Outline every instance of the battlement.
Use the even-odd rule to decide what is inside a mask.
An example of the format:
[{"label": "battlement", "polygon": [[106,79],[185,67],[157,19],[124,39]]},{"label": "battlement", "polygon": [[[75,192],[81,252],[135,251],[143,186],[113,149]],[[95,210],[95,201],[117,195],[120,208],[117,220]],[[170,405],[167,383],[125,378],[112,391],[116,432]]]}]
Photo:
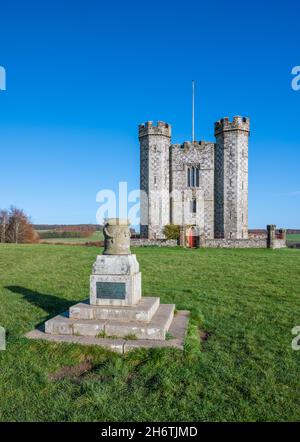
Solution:
[{"label": "battlement", "polygon": [[250,119],[246,117],[236,116],[234,116],[232,121],[227,117],[217,121],[215,124],[215,135],[217,135],[223,132],[227,131],[240,130],[249,132],[250,130]]},{"label": "battlement", "polygon": [[203,141],[196,141],[192,142],[190,141],[186,141],[181,144],[173,144],[172,147],[173,149],[188,150],[192,148],[202,149],[209,144],[213,144],[215,143],[208,142],[201,140]]},{"label": "battlement", "polygon": [[162,121],[158,121],[156,126],[153,123],[153,121],[148,121],[144,124],[140,124],[139,127],[139,138],[150,135],[159,135],[164,136],[170,138],[171,136],[171,125]]}]

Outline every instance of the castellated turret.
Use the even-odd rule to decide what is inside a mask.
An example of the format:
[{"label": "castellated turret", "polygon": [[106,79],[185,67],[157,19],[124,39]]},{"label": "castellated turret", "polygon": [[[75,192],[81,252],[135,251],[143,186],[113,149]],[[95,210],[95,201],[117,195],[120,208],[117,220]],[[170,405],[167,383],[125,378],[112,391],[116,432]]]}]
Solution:
[{"label": "castellated turret", "polygon": [[235,116],[231,122],[228,117],[220,120],[215,123],[215,135],[216,139],[215,150],[215,238],[221,238],[244,239],[248,238],[248,141],[250,129],[250,119],[245,117]]},{"label": "castellated turret", "polygon": [[155,125],[150,121],[139,126],[140,154],[140,178],[141,200],[141,237],[148,238],[164,238],[163,231],[165,225],[169,224],[170,220],[170,215],[169,156],[171,137],[171,126],[164,122],[160,121]]},{"label": "castellated turret", "polygon": [[170,140],[171,136],[171,126],[167,123],[160,121],[157,122],[157,125],[153,125],[153,121],[149,121],[144,124],[140,124],[139,127],[139,138],[143,137],[144,136],[155,135],[159,135],[168,137]]},{"label": "castellated turret", "polygon": [[233,116],[233,121],[231,122],[228,117],[222,118],[224,119],[218,120],[215,124],[215,135],[217,135],[223,132],[228,131],[240,130],[248,132],[250,132],[250,119],[246,117],[236,116],[234,118]]}]

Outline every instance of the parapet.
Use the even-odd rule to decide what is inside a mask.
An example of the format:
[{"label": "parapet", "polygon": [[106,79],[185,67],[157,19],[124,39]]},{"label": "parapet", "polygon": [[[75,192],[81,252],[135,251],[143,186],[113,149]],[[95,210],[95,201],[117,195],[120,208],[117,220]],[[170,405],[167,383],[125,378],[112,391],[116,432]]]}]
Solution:
[{"label": "parapet", "polygon": [[139,127],[139,138],[150,135],[159,135],[164,136],[170,138],[171,136],[171,125],[162,121],[158,121],[156,126],[154,125],[152,121],[148,121],[144,124],[140,124]]},{"label": "parapet", "polygon": [[215,124],[215,135],[217,135],[223,132],[227,131],[240,130],[248,132],[250,131],[250,119],[246,117],[236,116],[234,118],[233,116],[233,121],[231,122],[228,117],[222,118],[224,119],[218,120]]},{"label": "parapet", "polygon": [[195,142],[190,141],[186,141],[181,144],[173,144],[172,147],[174,149],[178,149],[186,151],[190,150],[192,148],[204,149],[207,145],[215,144],[214,143],[203,141],[193,141]]}]

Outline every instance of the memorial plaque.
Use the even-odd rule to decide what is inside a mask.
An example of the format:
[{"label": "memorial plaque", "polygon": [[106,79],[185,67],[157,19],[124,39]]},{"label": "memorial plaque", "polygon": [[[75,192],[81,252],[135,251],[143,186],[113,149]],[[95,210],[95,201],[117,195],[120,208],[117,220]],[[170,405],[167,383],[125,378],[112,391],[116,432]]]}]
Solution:
[{"label": "memorial plaque", "polygon": [[125,299],[126,290],[125,283],[113,282],[97,282],[96,284],[97,298],[106,299]]}]

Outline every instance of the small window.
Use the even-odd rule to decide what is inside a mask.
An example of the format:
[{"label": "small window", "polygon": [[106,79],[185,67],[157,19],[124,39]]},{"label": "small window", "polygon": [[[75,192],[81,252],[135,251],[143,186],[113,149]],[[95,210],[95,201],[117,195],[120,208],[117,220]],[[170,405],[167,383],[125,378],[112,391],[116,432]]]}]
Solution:
[{"label": "small window", "polygon": [[199,187],[199,168],[196,168],[196,187]]},{"label": "small window", "polygon": [[191,213],[196,213],[197,209],[197,203],[195,198],[194,198],[190,201],[190,205]]},{"label": "small window", "polygon": [[187,186],[190,187],[191,187],[190,171],[190,168],[188,168],[187,171]]},{"label": "small window", "polygon": [[156,186],[157,181],[156,176],[154,176],[154,183]]},{"label": "small window", "polygon": [[191,169],[191,187],[195,187],[195,169],[193,166]]}]

